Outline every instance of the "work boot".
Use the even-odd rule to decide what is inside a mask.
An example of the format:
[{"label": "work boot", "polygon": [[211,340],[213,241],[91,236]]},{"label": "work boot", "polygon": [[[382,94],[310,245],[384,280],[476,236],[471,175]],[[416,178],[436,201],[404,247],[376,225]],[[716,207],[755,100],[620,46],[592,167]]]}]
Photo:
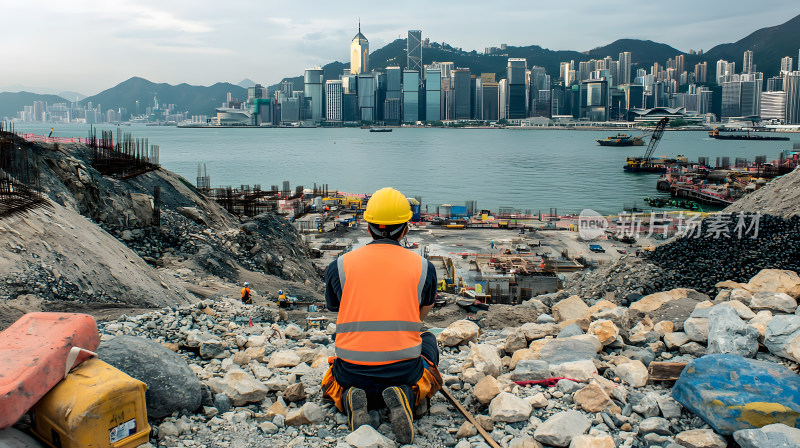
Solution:
[{"label": "work boot", "polygon": [[367,404],[368,404],[366,394],[364,390],[355,387],[351,387],[345,391],[343,401],[345,412],[348,418],[348,424],[351,432],[364,425],[369,425],[371,421],[368,411]]},{"label": "work boot", "polygon": [[386,405],[389,410],[391,424],[397,441],[403,444],[408,444],[412,443],[414,438],[413,417],[412,408],[410,404],[411,400],[411,389],[407,386],[392,386],[383,391],[382,396]]}]

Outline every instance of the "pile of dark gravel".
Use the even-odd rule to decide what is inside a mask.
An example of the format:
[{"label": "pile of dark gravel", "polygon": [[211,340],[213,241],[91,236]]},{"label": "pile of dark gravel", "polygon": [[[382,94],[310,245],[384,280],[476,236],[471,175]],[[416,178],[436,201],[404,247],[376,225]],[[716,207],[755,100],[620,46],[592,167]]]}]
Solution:
[{"label": "pile of dark gravel", "polygon": [[[746,282],[763,269],[782,269],[800,272],[800,216],[785,219],[770,215],[759,216],[757,238],[752,238],[755,229],[750,227],[752,215],[744,215],[744,222],[748,228],[743,230],[741,239],[737,227],[741,216],[735,213],[726,216],[727,223],[720,224],[720,218],[712,216],[703,220],[700,229],[659,247],[648,256],[649,261],[663,269],[665,274],[648,285],[655,290],[667,290],[678,287],[690,287],[713,296],[716,283],[726,280]],[[719,232],[724,227],[728,232]]]}]

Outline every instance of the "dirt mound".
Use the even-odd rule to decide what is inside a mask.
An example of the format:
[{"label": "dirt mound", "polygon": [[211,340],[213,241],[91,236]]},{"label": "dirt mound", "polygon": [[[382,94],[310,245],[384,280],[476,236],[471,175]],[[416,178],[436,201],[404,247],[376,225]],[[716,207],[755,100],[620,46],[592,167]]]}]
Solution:
[{"label": "dirt mound", "polygon": [[737,201],[722,211],[728,213],[736,212],[769,214],[774,216],[778,216],[788,219],[794,216],[800,215],[800,168],[795,168],[792,172],[770,182],[762,188]]}]

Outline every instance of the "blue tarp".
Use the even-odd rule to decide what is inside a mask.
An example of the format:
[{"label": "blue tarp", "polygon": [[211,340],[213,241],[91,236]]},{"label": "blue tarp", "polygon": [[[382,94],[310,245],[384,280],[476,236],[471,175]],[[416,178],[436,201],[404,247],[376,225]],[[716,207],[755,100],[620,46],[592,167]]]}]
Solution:
[{"label": "blue tarp", "polygon": [[756,428],[775,423],[782,423],[788,426],[800,428],[800,376],[779,364],[755,360],[729,354],[711,354],[694,360],[687,365],[672,390],[673,397],[681,404],[702,418],[718,433],[728,435],[740,429]]}]

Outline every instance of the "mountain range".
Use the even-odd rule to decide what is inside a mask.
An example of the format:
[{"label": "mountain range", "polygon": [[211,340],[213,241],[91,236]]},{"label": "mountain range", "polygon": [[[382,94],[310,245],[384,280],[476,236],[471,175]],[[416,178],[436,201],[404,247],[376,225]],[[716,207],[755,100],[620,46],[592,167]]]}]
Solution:
[{"label": "mountain range", "polygon": [[[714,79],[716,60],[723,59],[735,62],[740,70],[744,51],[753,50],[755,67],[767,78],[779,74],[781,57],[790,56],[797,60],[800,43],[800,14],[783,24],[758,30],[736,42],[718,45],[701,55],[684,53],[668,45],[647,40],[622,39],[588,51],[553,51],[536,45],[516,47],[510,46],[500,54],[482,54],[475,51],[465,52],[444,44],[434,43],[423,49],[423,64],[429,64],[435,61],[450,61],[457,67],[469,67],[472,73],[495,73],[499,78],[505,76],[507,58],[526,58],[529,65],[543,66],[554,79],[558,77],[561,62],[573,60],[577,63],[610,56],[616,60],[622,51],[632,52],[632,69],[643,68],[648,70],[655,61],[661,64],[678,55],[685,55],[685,69],[690,72],[697,62],[708,61],[708,80]],[[246,88],[254,84],[251,79],[244,79],[239,84],[219,83],[207,87],[203,86],[157,84],[138,77],[133,77],[96,95],[82,99],[81,103],[100,104],[104,109],[124,107],[129,113],[136,113],[136,101],[139,100],[139,112],[144,113],[145,107],[152,105],[154,95],[163,104],[176,104],[179,110],[188,110],[191,115],[212,115],[226,98],[229,91],[233,98],[246,99]],[[64,102],[63,98],[52,95],[38,95],[26,92],[13,93],[0,93],[0,117],[13,115],[25,105],[31,105],[33,101]],[[370,68],[380,69],[395,65],[403,66],[405,61],[405,39],[398,39],[370,53]],[[336,79],[350,64],[334,61],[322,67],[326,79]],[[303,90],[303,79],[301,75],[282,79],[294,83],[294,90]],[[279,88],[280,82],[268,87],[270,94]]]}]

